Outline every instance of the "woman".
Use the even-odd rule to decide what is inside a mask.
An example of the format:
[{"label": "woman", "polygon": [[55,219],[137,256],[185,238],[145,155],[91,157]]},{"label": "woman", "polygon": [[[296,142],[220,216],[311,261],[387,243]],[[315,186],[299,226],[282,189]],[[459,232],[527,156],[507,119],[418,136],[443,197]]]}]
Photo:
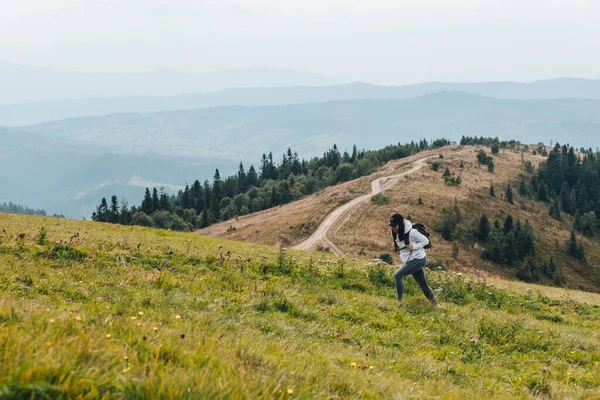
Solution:
[{"label": "woman", "polygon": [[412,223],[404,219],[402,215],[397,213],[392,215],[388,224],[391,228],[395,249],[399,251],[400,257],[404,265],[395,272],[394,276],[395,278],[398,300],[401,301],[403,296],[404,288],[403,280],[404,276],[411,274],[414,278],[427,298],[437,307],[442,307],[437,301],[432,290],[429,286],[423,270],[427,263],[426,254],[424,248],[429,243],[429,239],[416,229],[412,229]]}]

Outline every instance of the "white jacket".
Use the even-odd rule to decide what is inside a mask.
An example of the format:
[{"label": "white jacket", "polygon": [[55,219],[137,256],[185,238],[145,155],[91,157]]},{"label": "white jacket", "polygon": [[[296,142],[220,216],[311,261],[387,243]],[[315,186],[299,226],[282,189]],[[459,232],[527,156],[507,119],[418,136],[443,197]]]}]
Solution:
[{"label": "white jacket", "polygon": [[[424,248],[429,242],[428,238],[422,234],[416,229],[412,229],[412,224],[409,220],[404,220],[404,234],[397,233],[395,241],[397,245],[400,249],[399,254],[401,259],[404,264],[414,259],[421,259],[427,257]],[[409,231],[409,243],[413,245],[413,250],[402,249],[405,247],[404,240],[404,235]]]}]

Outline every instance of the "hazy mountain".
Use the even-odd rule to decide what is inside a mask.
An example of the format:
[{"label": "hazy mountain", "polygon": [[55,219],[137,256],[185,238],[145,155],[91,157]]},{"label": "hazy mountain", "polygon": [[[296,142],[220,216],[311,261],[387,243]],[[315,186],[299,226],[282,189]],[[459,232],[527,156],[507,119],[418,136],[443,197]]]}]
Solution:
[{"label": "hazy mountain", "polygon": [[320,155],[335,143],[342,151],[356,144],[359,148],[374,149],[393,143],[443,137],[458,140],[461,135],[498,136],[502,139],[516,139],[526,143],[558,141],[579,146],[596,147],[600,130],[600,100],[572,99],[544,100],[507,100],[488,98],[460,92],[441,92],[415,98],[400,100],[350,100],[277,106],[235,106],[138,114],[123,114],[62,120],[27,127],[0,130],[0,187],[12,195],[7,200],[71,216],[88,216],[101,197],[115,193],[136,204],[140,201],[145,186],[166,186],[174,190],[196,179],[212,179],[214,168],[219,167],[223,176],[236,172],[240,159],[248,168],[251,162],[256,166],[261,153],[272,151],[276,160],[289,146],[305,158]]},{"label": "hazy mountain", "polygon": [[328,85],[340,83],[336,80],[316,74],[291,70],[256,67],[234,69],[197,74],[166,70],[137,73],[108,73],[74,72],[45,68],[24,66],[0,60],[0,104],[6,104],[53,99],[143,95],[160,96],[169,96],[183,93],[215,91],[233,87],[285,86],[312,85]]},{"label": "hazy mountain", "polygon": [[116,153],[105,147],[99,147],[91,143],[39,136],[28,132],[0,129],[0,200],[26,204],[31,207],[44,209],[50,214],[57,213],[76,218],[89,217],[99,199],[117,194],[135,205],[141,201],[145,187],[164,186],[169,193],[175,191],[195,179],[212,177],[215,168],[221,168],[226,175],[237,170],[237,161],[217,159],[209,157],[172,157],[150,153],[140,154],[132,154]]},{"label": "hazy mountain", "polygon": [[404,99],[442,91],[459,91],[502,99],[543,99],[576,98],[600,99],[600,80],[563,78],[529,83],[499,82],[464,83],[448,83],[436,82],[402,86],[380,86],[357,82],[349,84],[329,86],[260,87],[246,88],[233,88],[214,92],[161,97],[143,96],[52,100],[27,103],[12,104],[0,106],[0,125],[28,125],[46,121],[77,117],[105,115],[116,113],[149,112],[202,108],[220,106],[241,105],[248,106],[281,105],[356,99]]},{"label": "hazy mountain", "polygon": [[318,154],[336,141],[339,145],[349,147],[355,143],[360,146],[370,148],[404,140],[444,136],[458,138],[464,134],[509,137],[531,142],[553,138],[560,141],[572,141],[575,137],[578,145],[595,146],[600,122],[600,100],[576,99],[536,100],[506,100],[489,98],[460,92],[440,92],[419,97],[401,100],[351,100],[278,106],[259,106],[251,107],[235,106],[161,112],[144,114],[117,114],[101,117],[88,117],[51,122],[28,127],[27,131],[48,137],[65,139],[130,152],[150,151],[171,156],[193,156],[231,158],[252,158],[264,151],[280,152],[291,146],[306,156]]}]

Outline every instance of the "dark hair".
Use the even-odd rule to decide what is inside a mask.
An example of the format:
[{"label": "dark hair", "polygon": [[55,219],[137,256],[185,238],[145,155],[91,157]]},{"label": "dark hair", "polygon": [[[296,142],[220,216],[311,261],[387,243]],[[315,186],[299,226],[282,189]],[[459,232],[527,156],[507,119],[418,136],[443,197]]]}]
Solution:
[{"label": "dark hair", "polygon": [[401,214],[397,213],[394,213],[390,218],[390,222],[387,224],[390,226],[394,226],[398,225],[398,232],[396,233],[392,230],[392,235],[395,251],[396,249],[397,252],[398,248],[396,241],[396,237],[402,235],[400,234],[404,235],[404,218]]}]

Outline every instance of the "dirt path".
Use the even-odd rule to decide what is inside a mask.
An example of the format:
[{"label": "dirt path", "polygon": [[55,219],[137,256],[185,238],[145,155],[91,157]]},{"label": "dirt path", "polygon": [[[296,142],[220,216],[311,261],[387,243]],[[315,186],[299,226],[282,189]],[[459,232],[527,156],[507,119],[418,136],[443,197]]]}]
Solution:
[{"label": "dirt path", "polygon": [[387,176],[376,179],[371,182],[371,193],[356,198],[331,212],[309,238],[293,247],[295,249],[304,250],[308,250],[314,247],[319,242],[330,249],[336,256],[341,256],[343,252],[326,236],[332,227],[338,223],[353,210],[357,208],[360,204],[369,200],[374,196],[388,189],[392,186],[401,178],[416,172],[425,166],[428,159],[439,157],[437,156],[430,156],[419,159],[413,162],[413,167],[409,170],[395,175]]}]

